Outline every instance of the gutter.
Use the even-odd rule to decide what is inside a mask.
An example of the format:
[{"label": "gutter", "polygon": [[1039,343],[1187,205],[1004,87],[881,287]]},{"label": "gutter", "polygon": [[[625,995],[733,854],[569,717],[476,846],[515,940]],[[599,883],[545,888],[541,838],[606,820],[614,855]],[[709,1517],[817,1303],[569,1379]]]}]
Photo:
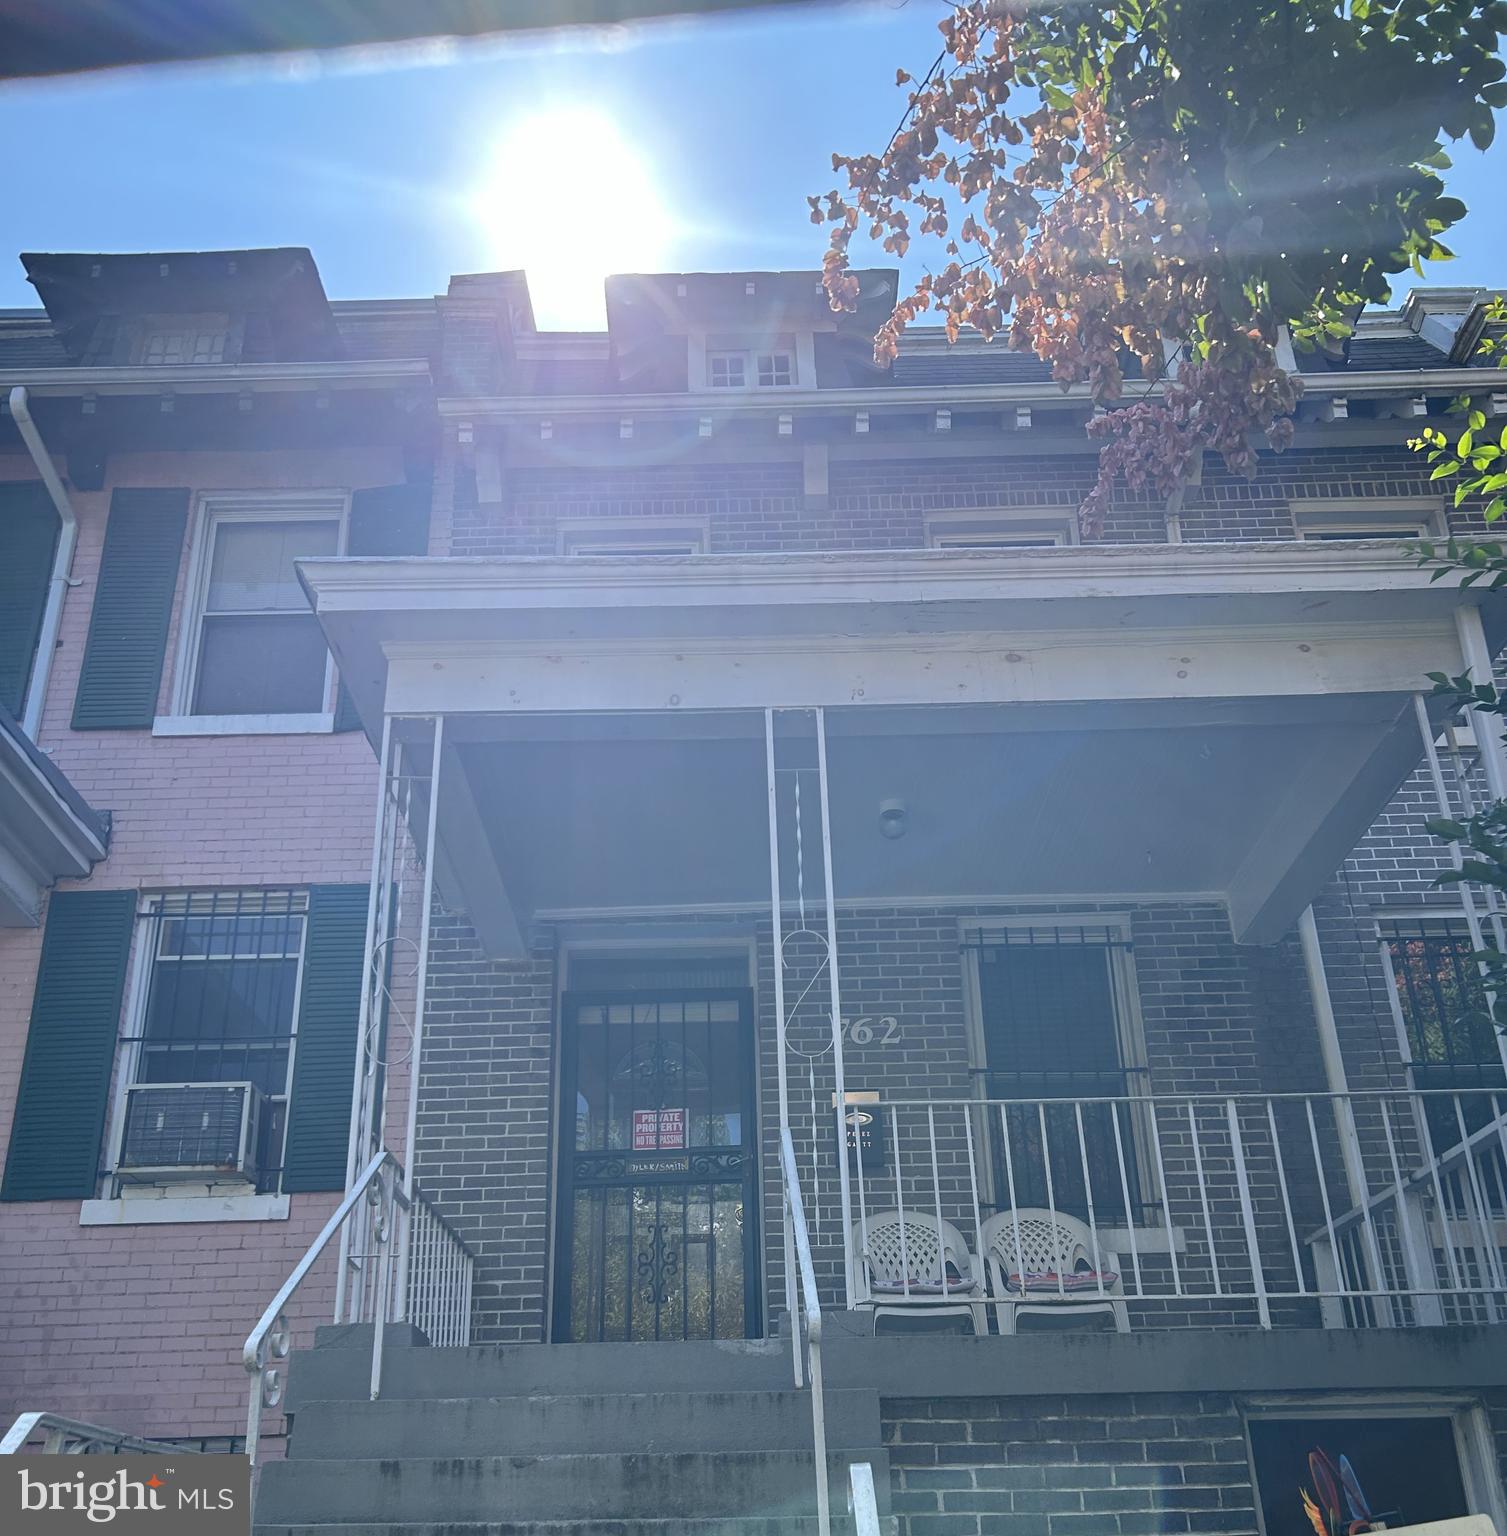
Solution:
[{"label": "gutter", "polygon": [[[1014,383],[899,385],[734,392],[692,391],[668,393],[444,397],[437,402],[440,417],[475,421],[590,416],[633,416],[694,415],[771,417],[795,411],[898,410],[938,407],[971,408],[1036,403],[1046,406],[1092,403],[1087,384],[1063,386],[1045,380]],[[1490,393],[1507,390],[1507,368],[1447,367],[1412,371],[1381,370],[1300,374],[1303,398],[1374,395],[1408,397],[1424,394]],[[1161,385],[1140,386],[1134,398],[1160,395]]]},{"label": "gutter", "polygon": [[30,412],[26,386],[14,386],[9,393],[9,410],[59,516],[61,523],[35,655],[20,724],[29,740],[36,742],[57,643],[67,591],[71,583],[71,568],[77,541],[77,519],[66,490]]},{"label": "gutter", "polygon": [[0,388],[26,387],[36,397],[68,397],[82,394],[115,395],[163,393],[218,393],[232,390],[281,391],[330,387],[374,389],[430,381],[430,365],[426,359],[358,359],[308,363],[37,367],[0,370]]}]

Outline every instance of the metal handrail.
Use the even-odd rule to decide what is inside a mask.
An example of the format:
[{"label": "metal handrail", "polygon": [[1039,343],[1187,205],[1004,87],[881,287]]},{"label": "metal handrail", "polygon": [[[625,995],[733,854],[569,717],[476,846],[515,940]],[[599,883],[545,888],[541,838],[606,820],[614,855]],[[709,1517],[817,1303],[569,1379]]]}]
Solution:
[{"label": "metal handrail", "polygon": [[1507,1085],[1482,1085],[1429,1089],[1403,1086],[1336,1091],[1325,1089],[1266,1092],[1205,1090],[1200,1092],[1148,1093],[1119,1095],[1068,1095],[1060,1096],[1028,1095],[1007,1098],[952,1095],[941,1098],[885,1096],[873,1101],[894,1108],[921,1108],[966,1103],[974,1108],[1007,1106],[1014,1109],[1024,1105],[1111,1104],[1157,1106],[1188,1103],[1224,1104],[1229,1101],[1248,1103],[1403,1099],[1440,1100],[1456,1097],[1498,1096],[1507,1102]]},{"label": "metal handrail", "polygon": [[92,1454],[202,1454],[174,1442],[148,1439],[45,1411],[33,1411],[20,1414],[0,1441],[0,1455],[21,1453],[38,1430],[46,1432],[43,1453]]},{"label": "metal handrail", "polygon": [[[1467,1134],[1465,1139],[1440,1150],[1422,1167],[1413,1170],[1345,1212],[1334,1216],[1333,1225],[1336,1233],[1349,1230],[1365,1219],[1366,1214],[1421,1190],[1427,1191],[1434,1174],[1446,1174],[1471,1159],[1483,1144],[1501,1146],[1507,1136],[1507,1110]],[[1484,1089],[1480,1090],[1424,1090],[1420,1094],[1431,1092],[1444,1094],[1484,1092],[1507,1099],[1507,1089]],[[1306,1240],[1312,1242],[1324,1234],[1316,1232]]]},{"label": "metal handrail", "polygon": [[[383,1148],[373,1156],[296,1265],[247,1338],[241,1355],[245,1370],[253,1377],[247,1416],[246,1449],[252,1463],[256,1463],[263,1407],[277,1407],[282,1395],[281,1364],[290,1350],[289,1326],[284,1310],[326,1248],[373,1190],[378,1191],[378,1204],[389,1201],[406,1210],[409,1202],[402,1188],[401,1167],[391,1152]],[[387,1319],[389,1264],[377,1265],[378,1283],[373,1315],[374,1330],[370,1385],[371,1398],[379,1396],[384,1330]],[[388,1241],[385,1212],[373,1228],[379,1245]]]},{"label": "metal handrail", "polygon": [[[821,1354],[822,1314],[792,1138],[788,1127],[782,1127],[780,1135],[780,1158],[788,1237],[793,1239],[800,1284],[800,1317],[791,1316],[792,1344],[797,1385],[801,1385],[800,1342],[801,1323],[804,1319],[813,1419],[813,1439],[819,1536],[830,1536],[830,1517]],[[794,1299],[794,1289],[787,1276],[787,1295]]]},{"label": "metal handrail", "polygon": [[854,1522],[855,1536],[880,1536],[881,1528],[872,1465],[867,1462],[855,1462],[850,1465],[850,1481],[849,1502]]}]

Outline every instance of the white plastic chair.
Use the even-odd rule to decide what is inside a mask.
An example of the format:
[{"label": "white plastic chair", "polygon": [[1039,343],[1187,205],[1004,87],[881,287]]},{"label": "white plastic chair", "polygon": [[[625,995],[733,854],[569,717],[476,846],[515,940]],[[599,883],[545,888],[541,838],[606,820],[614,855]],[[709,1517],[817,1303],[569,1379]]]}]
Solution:
[{"label": "white plastic chair", "polygon": [[988,1332],[980,1269],[961,1234],[952,1224],[920,1212],[891,1210],[872,1214],[854,1225],[851,1244],[854,1305],[871,1308],[877,1323],[879,1316],[967,1316],[975,1333]]},{"label": "white plastic chair", "polygon": [[[1017,1318],[1023,1313],[1040,1314],[1109,1312],[1117,1331],[1127,1334],[1131,1329],[1116,1254],[1099,1245],[1099,1270],[1094,1269],[1094,1249],[1089,1226],[1075,1217],[1046,1210],[1028,1208],[998,1213],[985,1221],[980,1232],[982,1266],[986,1269],[990,1302],[994,1306],[1001,1334],[1015,1334]],[[1061,1275],[1065,1285],[1074,1274],[1095,1276],[1091,1289],[1062,1290],[1043,1284],[1029,1288],[1028,1275]],[[1010,1275],[1021,1275],[1019,1288],[1008,1285]]]}]

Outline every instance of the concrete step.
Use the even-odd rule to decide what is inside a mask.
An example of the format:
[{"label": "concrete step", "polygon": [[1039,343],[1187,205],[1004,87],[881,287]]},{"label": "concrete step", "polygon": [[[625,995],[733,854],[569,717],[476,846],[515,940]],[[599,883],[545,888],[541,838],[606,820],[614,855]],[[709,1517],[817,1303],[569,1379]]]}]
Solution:
[{"label": "concrete step", "polygon": [[[773,1340],[624,1343],[536,1344],[434,1348],[398,1346],[384,1350],[382,1393],[383,1399],[584,1395],[683,1391],[778,1391],[793,1385],[789,1346]],[[370,1358],[364,1349],[331,1347],[297,1352],[290,1363],[286,1407],[295,1414],[305,1403],[368,1399]]]},{"label": "concrete step", "polygon": [[[262,1526],[377,1523],[395,1525],[485,1522],[487,1515],[504,1513],[521,1521],[595,1521],[771,1519],[814,1513],[813,1463],[809,1452],[734,1452],[526,1455],[432,1459],[294,1459],[263,1466],[255,1515]],[[833,1508],[845,1509],[850,1461],[871,1462],[882,1515],[890,1510],[887,1454],[876,1446],[835,1452],[827,1460]]]},{"label": "concrete step", "polygon": [[[631,1393],[560,1396],[459,1398],[306,1403],[298,1413],[289,1453],[295,1459],[462,1457],[543,1454],[572,1450],[597,1452],[792,1451],[810,1450],[812,1436],[812,1410],[809,1392],[790,1391]],[[836,1390],[825,1393],[826,1436],[831,1449],[878,1444],[881,1438],[879,1400],[872,1390]]]}]

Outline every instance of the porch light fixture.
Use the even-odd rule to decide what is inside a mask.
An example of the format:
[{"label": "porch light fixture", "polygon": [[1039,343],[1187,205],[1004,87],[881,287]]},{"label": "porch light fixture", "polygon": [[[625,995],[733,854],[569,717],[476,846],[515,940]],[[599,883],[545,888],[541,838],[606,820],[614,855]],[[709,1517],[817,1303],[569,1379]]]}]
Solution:
[{"label": "porch light fixture", "polygon": [[888,799],[879,804],[879,824],[881,835],[890,840],[897,840],[905,834],[908,824],[908,811],[903,799]]}]

